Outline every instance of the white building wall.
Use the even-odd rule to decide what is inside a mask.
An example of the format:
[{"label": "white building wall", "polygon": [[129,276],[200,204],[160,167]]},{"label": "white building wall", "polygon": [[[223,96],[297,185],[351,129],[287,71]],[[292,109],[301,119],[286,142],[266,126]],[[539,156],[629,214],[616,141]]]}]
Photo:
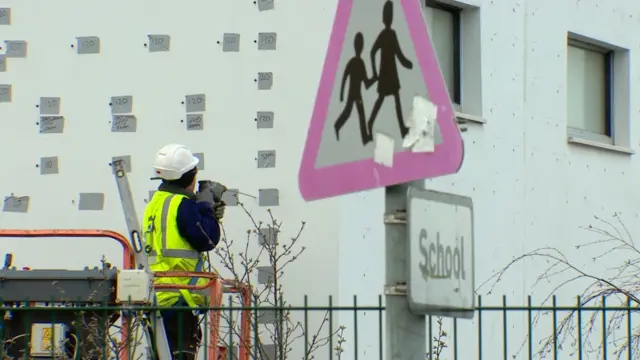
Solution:
[{"label": "white building wall", "polygon": [[[132,163],[131,179],[139,213],[155,183],[149,180],[151,161],[156,150],[166,142],[181,142],[206,155],[202,177],[214,179],[256,196],[260,188],[278,188],[281,204],[272,208],[277,219],[285,222],[286,236],[293,236],[300,221],[307,221],[301,244],[307,248],[302,258],[288,269],[285,282],[291,300],[308,293],[310,302],[324,305],[331,294],[341,305],[351,305],[355,294],[361,304],[375,305],[382,290],[384,270],[383,190],[375,190],[305,204],[298,192],[297,171],[337,1],[277,1],[276,11],[259,11],[252,1],[194,1],[182,6],[164,0],[151,5],[126,1],[93,2],[4,0],[0,6],[12,9],[12,25],[0,27],[0,40],[27,40],[27,58],[9,58],[6,71],[0,73],[0,84],[12,84],[12,102],[0,104],[1,144],[5,154],[0,189],[2,196],[30,196],[28,213],[0,212],[0,228],[106,228],[126,232],[109,163],[112,156],[131,155]],[[633,224],[640,214],[636,211],[638,163],[632,155],[566,143],[566,33],[570,31],[633,51],[638,50],[637,28],[640,3],[613,1],[475,1],[467,4],[480,7],[481,113],[470,114],[486,118],[486,124],[472,123],[464,134],[466,159],[459,174],[425,182],[429,188],[473,197],[475,207],[476,241],[476,281],[478,285],[516,256],[537,247],[551,246],[567,252],[579,264],[593,268],[591,256],[575,250],[574,246],[589,239],[579,227],[591,223],[594,215],[606,217],[620,211],[633,236],[638,234]],[[96,264],[101,255],[119,260],[119,247],[104,240],[1,240],[0,253],[14,252],[17,266],[73,268]],[[529,293],[539,303],[554,284],[532,285],[535,279],[546,267],[544,261],[513,269],[482,302],[499,304],[504,293],[510,303],[522,304]],[[109,98],[118,95],[133,95],[138,125],[136,133],[110,133]],[[60,97],[66,122],[63,134],[38,134],[36,103],[44,96]],[[377,313],[359,316],[358,338],[360,358],[378,358]],[[183,99],[187,94],[207,94],[204,131],[185,131]],[[501,359],[502,320],[494,313],[483,317],[484,356]],[[249,223],[240,208],[229,208],[224,222],[228,236],[243,244]],[[471,359],[476,356],[476,320],[459,325],[462,349],[457,358]],[[100,36],[101,54],[80,56],[70,46],[78,36]],[[515,354],[522,342],[524,314],[509,316],[509,352]],[[80,192],[102,192],[106,198],[103,211],[78,211]],[[172,42],[170,52],[148,53],[146,34],[169,34]],[[277,51],[256,51],[257,32],[277,32]],[[257,169],[254,159],[258,150],[275,150],[277,154],[276,168]],[[276,111],[275,128],[256,130],[255,112],[262,110]],[[241,33],[239,53],[221,52],[222,33]],[[344,312],[337,321],[347,326],[347,359],[353,358],[353,314]],[[50,155],[59,157],[59,174],[40,175],[39,160]],[[274,85],[270,91],[257,91],[254,79],[260,71],[274,72]],[[259,220],[268,220],[266,210],[249,197],[243,199],[248,209]],[[565,303],[582,289],[578,287],[558,292]],[[638,60],[631,55],[631,85],[637,80]],[[631,125],[630,148],[638,146],[640,133]],[[630,108],[632,117],[640,108],[632,87]]]}]

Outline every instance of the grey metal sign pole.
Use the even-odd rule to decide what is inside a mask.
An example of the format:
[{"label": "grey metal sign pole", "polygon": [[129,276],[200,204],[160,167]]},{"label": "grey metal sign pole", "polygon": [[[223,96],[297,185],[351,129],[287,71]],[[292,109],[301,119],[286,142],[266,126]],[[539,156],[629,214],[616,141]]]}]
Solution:
[{"label": "grey metal sign pole", "polygon": [[475,301],[475,281],[473,206],[472,199],[468,197],[424,189],[424,182],[420,180],[408,183],[385,187],[385,250],[386,346],[386,360],[425,360],[427,351],[426,315],[471,319],[474,315]]},{"label": "grey metal sign pole", "polygon": [[415,315],[410,310],[407,296],[408,268],[408,255],[409,249],[406,210],[408,206],[407,195],[408,190],[411,186],[423,188],[424,180],[386,187],[385,192],[385,280],[385,300],[386,306],[385,315],[386,329],[385,360],[424,360],[426,355],[426,317],[422,315]]}]

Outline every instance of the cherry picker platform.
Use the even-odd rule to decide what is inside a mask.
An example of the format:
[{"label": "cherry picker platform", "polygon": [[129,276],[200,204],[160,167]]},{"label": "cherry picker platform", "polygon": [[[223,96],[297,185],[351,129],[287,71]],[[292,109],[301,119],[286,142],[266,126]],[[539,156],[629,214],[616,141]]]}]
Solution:
[{"label": "cherry picker platform", "polygon": [[[213,273],[205,272],[149,272],[145,251],[145,247],[129,184],[122,163],[112,163],[129,233],[129,238],[110,230],[53,229],[49,230],[0,230],[0,238],[110,238],[120,243],[123,249],[122,270],[103,263],[101,267],[86,268],[82,270],[18,269],[12,266],[9,253],[0,274],[0,303],[2,314],[0,321],[0,340],[5,345],[0,348],[0,358],[59,359],[92,359],[114,358],[128,360],[135,356],[132,341],[138,341],[133,333],[140,329],[145,334],[144,349],[147,359],[173,360],[158,307],[154,307],[154,291],[165,291],[169,289],[205,290],[209,292],[210,309],[201,309],[206,317],[204,349],[207,360],[227,359],[228,347],[221,340],[221,312],[224,294],[234,294],[239,297],[244,308],[241,312],[239,329],[231,331],[239,333],[237,360],[250,360],[251,320],[251,290],[248,285],[226,280]],[[153,278],[172,277],[208,278],[208,284],[196,285],[194,280],[189,285],[169,284],[153,285]],[[120,339],[113,339],[111,329],[119,327]]]}]

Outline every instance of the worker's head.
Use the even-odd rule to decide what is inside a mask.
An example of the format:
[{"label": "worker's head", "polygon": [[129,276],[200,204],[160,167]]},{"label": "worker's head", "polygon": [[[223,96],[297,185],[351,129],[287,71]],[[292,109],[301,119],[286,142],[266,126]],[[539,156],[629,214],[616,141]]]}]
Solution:
[{"label": "worker's head", "polygon": [[164,146],[157,152],[153,167],[156,177],[167,183],[175,185],[185,189],[191,192],[195,191],[197,168],[199,161],[188,148],[179,144],[170,144]]},{"label": "worker's head", "polygon": [[383,24],[384,24],[387,29],[391,26],[393,19],[393,3],[390,1],[386,1],[384,5],[383,6]]},{"label": "worker's head", "polygon": [[357,32],[354,38],[354,46],[355,52],[357,56],[360,56],[363,50],[364,44],[364,38],[362,32]]}]

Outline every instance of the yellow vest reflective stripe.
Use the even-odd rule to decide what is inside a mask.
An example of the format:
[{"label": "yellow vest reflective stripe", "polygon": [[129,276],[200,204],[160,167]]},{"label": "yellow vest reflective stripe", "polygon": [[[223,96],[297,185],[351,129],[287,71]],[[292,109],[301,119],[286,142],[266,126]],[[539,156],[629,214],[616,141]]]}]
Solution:
[{"label": "yellow vest reflective stripe", "polygon": [[[187,241],[180,235],[177,225],[177,211],[180,204],[186,196],[163,191],[156,191],[145,210],[143,225],[147,245],[151,246],[151,250],[148,254],[150,270],[155,272],[176,271],[202,271],[202,266],[204,262],[204,255],[195,251]],[[209,290],[195,291],[172,289],[163,289],[155,293],[159,306],[170,306],[179,301],[181,296],[192,307],[206,305]],[[156,278],[153,283],[160,284],[205,285],[209,280],[202,278],[194,279],[182,277],[168,277],[166,278]]]}]

